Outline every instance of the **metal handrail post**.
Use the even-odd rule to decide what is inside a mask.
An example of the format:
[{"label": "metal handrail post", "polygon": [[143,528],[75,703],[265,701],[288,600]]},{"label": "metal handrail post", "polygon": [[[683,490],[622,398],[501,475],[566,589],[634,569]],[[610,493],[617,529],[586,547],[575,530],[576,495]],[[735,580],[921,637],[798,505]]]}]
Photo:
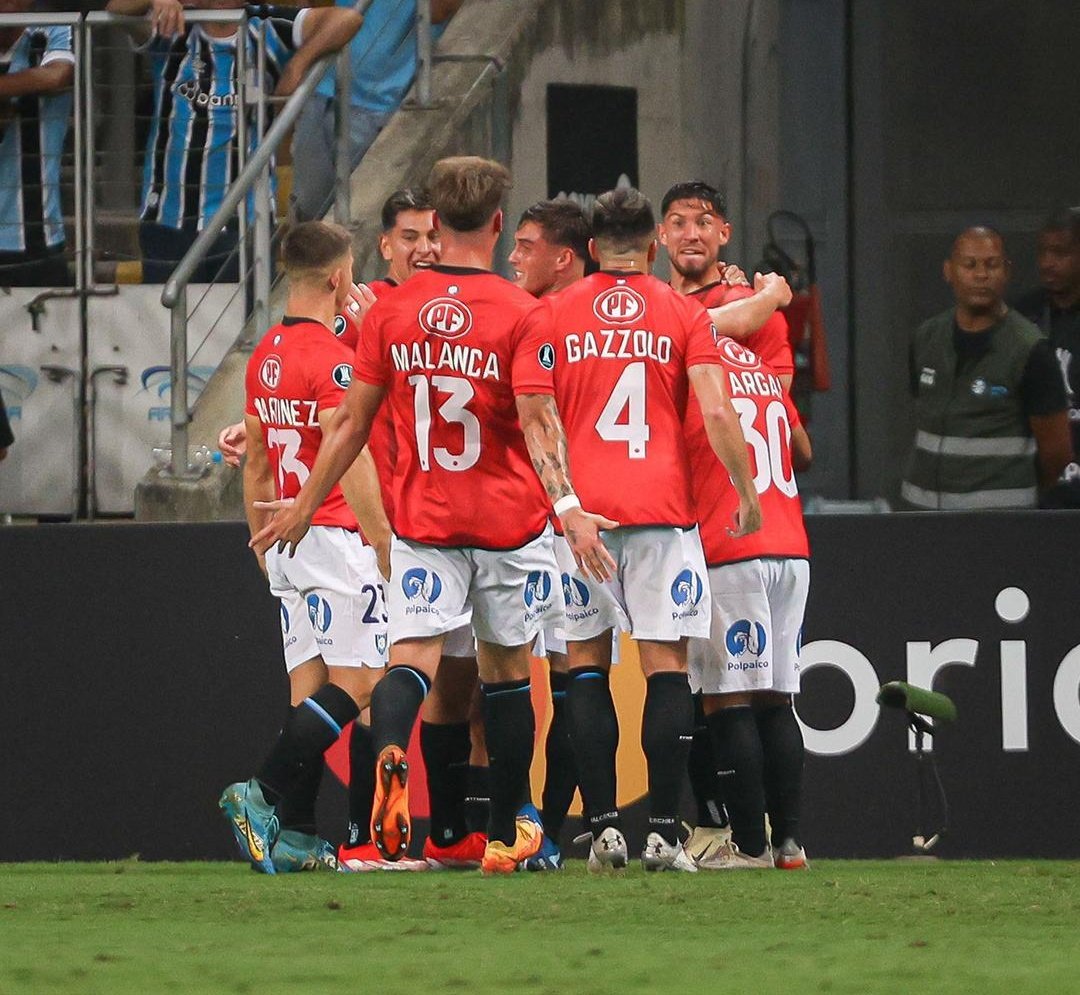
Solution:
[{"label": "metal handrail post", "polygon": [[[237,76],[237,176],[233,177],[231,182],[235,182],[246,166],[249,144],[247,109],[247,101],[248,85],[254,81],[249,79],[247,39],[246,32],[237,48],[236,56]],[[249,223],[246,200],[241,200],[237,208],[238,226],[238,267],[242,273],[246,270],[246,261],[251,256],[249,243],[247,238]]]},{"label": "metal handrail post", "polygon": [[[255,184],[253,273],[254,299],[253,312],[257,327],[261,329],[269,326],[269,306],[272,266],[270,258],[272,234],[270,160],[259,173]],[[265,21],[261,24],[258,38],[256,91],[258,98],[256,113],[256,141],[259,146],[264,141],[267,120],[266,65],[267,56],[266,43],[267,25]]]},{"label": "metal handrail post", "polygon": [[186,285],[179,289],[171,315],[170,328],[170,361],[172,376],[170,411],[171,417],[170,442],[171,446],[170,471],[174,477],[191,476],[191,469],[188,459],[188,428],[189,424],[187,362],[187,290]]},{"label": "metal handrail post", "polygon": [[416,93],[416,106],[423,109],[430,108],[432,103],[433,48],[430,0],[417,0],[416,33],[417,56]]},{"label": "metal handrail post", "polygon": [[351,219],[351,183],[352,163],[350,135],[351,89],[351,57],[350,46],[346,45],[339,51],[336,62],[335,99],[335,136],[336,140],[335,167],[334,221],[345,226]]},{"label": "metal handrail post", "polygon": [[86,53],[87,30],[83,23],[72,27],[73,52],[77,66],[74,90],[74,134],[75,146],[74,165],[75,185],[74,198],[75,220],[75,288],[80,292],[86,288],[91,280],[85,260],[85,229],[89,216],[85,203],[87,170],[84,150],[86,123],[84,117],[84,108],[89,106],[90,99],[87,95],[86,76],[83,66]]}]

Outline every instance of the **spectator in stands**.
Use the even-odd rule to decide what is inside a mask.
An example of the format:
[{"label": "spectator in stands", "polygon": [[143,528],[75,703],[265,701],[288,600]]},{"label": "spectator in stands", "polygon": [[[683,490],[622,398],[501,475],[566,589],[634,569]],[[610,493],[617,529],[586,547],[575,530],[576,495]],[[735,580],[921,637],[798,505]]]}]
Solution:
[{"label": "spectator in stands", "polygon": [[[185,24],[181,0],[109,0],[108,11],[136,16],[149,13],[147,50],[150,56],[154,90],[154,111],[145,156],[140,232],[144,281],[164,282],[218,208],[229,185],[237,174],[238,116],[236,110],[240,100],[236,69],[236,28],[231,24]],[[282,96],[290,94],[316,59],[347,44],[362,22],[360,16],[349,8],[273,8],[252,8],[246,35],[248,66],[256,65],[259,32],[267,25],[267,90]],[[225,266],[222,279],[238,280],[238,267],[234,251],[239,240],[236,221],[223,228],[208,257],[194,276],[196,282],[211,282]],[[208,0],[207,7],[243,8],[242,0]]]},{"label": "spectator in stands", "polygon": [[[71,26],[34,26],[27,28],[0,28],[0,286],[70,286],[71,274],[64,257],[65,239],[60,192],[60,161],[71,116],[74,63]],[[26,13],[33,5],[32,0],[0,0],[0,13]]]},{"label": "spectator in stands", "polygon": [[[364,16],[364,23],[350,44],[351,75],[349,129],[350,166],[354,169],[403,99],[417,71],[416,0],[373,0]],[[330,71],[300,115],[294,135],[292,151],[294,167],[293,192],[294,211],[300,220],[323,217],[331,205],[335,179],[335,112],[335,75]],[[464,0],[431,0],[433,36],[436,40]],[[355,0],[337,0],[338,4],[350,5]]]},{"label": "spectator in stands", "polygon": [[1046,220],[1038,236],[1038,264],[1040,287],[1022,296],[1016,303],[1016,310],[1041,328],[1055,350],[1069,399],[1069,413],[1074,454],[1080,456],[1080,207],[1059,209]]},{"label": "spectator in stands", "polygon": [[901,492],[906,503],[917,509],[962,510],[1035,507],[1039,489],[1051,486],[1071,458],[1066,399],[1060,372],[1047,339],[1037,328],[1003,302],[1010,269],[1001,234],[988,227],[972,227],[958,235],[944,266],[944,278],[951,288],[957,305],[919,326],[909,349],[911,388],[915,401],[916,438]]},{"label": "spectator in stands", "polygon": [[6,458],[8,449],[13,444],[14,439],[7,416],[6,409],[3,400],[2,394],[0,394],[0,462]]}]

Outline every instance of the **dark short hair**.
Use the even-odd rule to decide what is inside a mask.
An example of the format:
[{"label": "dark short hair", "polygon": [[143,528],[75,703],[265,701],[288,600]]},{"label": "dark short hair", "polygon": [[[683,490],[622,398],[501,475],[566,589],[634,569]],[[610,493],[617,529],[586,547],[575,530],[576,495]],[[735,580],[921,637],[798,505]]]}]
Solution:
[{"label": "dark short hair", "polygon": [[1070,233],[1072,239],[1080,241],[1080,207],[1061,207],[1054,210],[1046,220],[1039,231],[1044,232],[1057,232],[1066,231]]},{"label": "dark short hair", "polygon": [[665,194],[661,203],[661,217],[666,216],[668,210],[673,203],[680,200],[700,200],[710,207],[716,215],[726,218],[727,214],[726,198],[719,190],[704,181],[692,180],[678,183],[672,186]]},{"label": "dark short hair", "polygon": [[499,208],[504,195],[511,185],[509,169],[496,161],[474,156],[442,158],[433,168],[427,185],[433,206],[441,222],[452,230],[465,233],[479,230],[491,219]]},{"label": "dark short hair", "polygon": [[395,226],[398,215],[404,211],[412,210],[419,211],[432,211],[432,203],[426,190],[421,187],[408,187],[394,191],[383,204],[381,212],[382,229],[384,233],[389,231]]},{"label": "dark short hair", "polygon": [[618,252],[643,249],[655,238],[656,226],[652,205],[644,194],[632,187],[620,187],[602,194],[596,200],[592,218],[593,239],[605,249]]},{"label": "dark short hair", "polygon": [[952,242],[949,253],[949,258],[954,254],[961,240],[965,238],[983,238],[996,239],[1002,247],[1002,254],[1007,256],[1004,235],[995,227],[984,222],[967,227],[958,233]]},{"label": "dark short hair", "polygon": [[531,222],[537,224],[543,232],[545,239],[553,245],[569,248],[579,257],[585,260],[589,259],[588,244],[591,235],[590,226],[581,206],[572,200],[564,199],[538,201],[524,211],[518,223],[519,228],[526,223]]},{"label": "dark short hair", "polygon": [[287,274],[294,277],[326,271],[333,264],[351,251],[352,241],[349,233],[343,226],[319,220],[301,222],[291,227],[284,236],[281,248],[281,260]]}]

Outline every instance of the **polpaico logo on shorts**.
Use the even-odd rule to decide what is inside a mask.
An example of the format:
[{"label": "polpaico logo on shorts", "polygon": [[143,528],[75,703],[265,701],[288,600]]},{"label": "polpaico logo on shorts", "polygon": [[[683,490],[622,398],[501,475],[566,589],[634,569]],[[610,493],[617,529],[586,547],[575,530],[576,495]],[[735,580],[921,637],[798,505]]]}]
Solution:
[{"label": "polpaico logo on shorts", "polygon": [[761,658],[765,652],[767,640],[765,629],[762,623],[745,619],[739,619],[729,627],[725,636],[725,645],[730,657],[727,664],[728,671],[741,670],[766,669],[770,666],[768,660]]},{"label": "polpaico logo on shorts", "polygon": [[291,619],[287,608],[285,604],[281,602],[280,606],[282,630],[284,634],[288,634],[291,626]]},{"label": "polpaico logo on shorts", "polygon": [[333,615],[329,602],[325,599],[316,594],[309,594],[306,600],[308,611],[309,619],[316,632],[323,635],[316,635],[316,642],[320,645],[333,645],[333,640],[325,635],[331,627]]},{"label": "polpaico logo on shorts", "polygon": [[565,572],[561,575],[567,620],[578,621],[596,615],[599,611],[598,607],[589,607],[591,598],[588,586],[582,581]]},{"label": "polpaico logo on shorts", "polygon": [[704,592],[704,586],[701,578],[692,568],[686,568],[677,575],[671,586],[670,593],[673,601],[677,608],[672,614],[672,619],[683,619],[697,616],[699,611],[698,607]]},{"label": "polpaico logo on shorts", "polygon": [[443,584],[437,572],[414,566],[402,575],[401,587],[409,602],[405,610],[407,615],[438,613],[439,609],[433,606],[442,593]]},{"label": "polpaico logo on shorts", "polygon": [[529,622],[543,614],[549,609],[551,604],[552,582],[551,575],[546,571],[532,571],[528,574],[523,591],[523,600],[526,607],[525,616],[525,621]]}]

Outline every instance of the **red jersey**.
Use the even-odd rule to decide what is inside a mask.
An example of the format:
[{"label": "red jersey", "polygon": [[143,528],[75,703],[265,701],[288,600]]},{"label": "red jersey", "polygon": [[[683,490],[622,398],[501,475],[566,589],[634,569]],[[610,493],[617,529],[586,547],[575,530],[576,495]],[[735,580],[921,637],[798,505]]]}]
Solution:
[{"label": "red jersey", "polygon": [[[246,414],[259,418],[264,442],[275,477],[277,498],[295,497],[310,475],[323,436],[317,413],[339,406],[352,377],[351,354],[324,325],[311,319],[287,317],[266,333],[252,354],[246,370]],[[346,502],[339,485],[335,485],[313,516],[312,524],[358,530],[357,519]]]},{"label": "red jersey", "polygon": [[522,318],[538,306],[533,297],[491,272],[472,268],[439,266],[417,273],[368,312],[354,362],[357,378],[387,388],[383,407],[391,411],[397,447],[392,489],[394,532],[403,538],[434,545],[505,549],[518,548],[544,532],[550,505],[530,460],[517,416],[514,393],[524,365],[521,348]]},{"label": "red jersey", "polygon": [[703,310],[651,275],[603,271],[580,280],[546,301],[530,321],[529,354],[534,372],[529,382],[534,392],[553,392],[566,429],[572,481],[584,507],[630,526],[655,525],[690,527],[697,521],[691,494],[683,425],[689,389],[687,368],[702,363],[719,364],[711,323]]},{"label": "red jersey", "polygon": [[[790,342],[787,319],[776,310],[761,327],[746,338],[742,344],[755,353],[779,376],[789,376],[794,374],[794,359]],[[731,286],[722,282],[717,282],[686,295],[708,309],[754,295],[755,291],[751,288],[743,286]]]},{"label": "red jersey", "polygon": [[699,404],[692,398],[685,419],[694,494],[706,560],[710,566],[762,557],[808,558],[809,549],[791,456],[791,427],[799,425],[798,413],[775,372],[749,349],[729,338],[721,336],[716,346],[724,367],[728,390],[748,444],[754,486],[760,498],[763,528],[748,536],[733,538],[728,533],[738,506],[738,497],[727,472],[710,446]]}]

